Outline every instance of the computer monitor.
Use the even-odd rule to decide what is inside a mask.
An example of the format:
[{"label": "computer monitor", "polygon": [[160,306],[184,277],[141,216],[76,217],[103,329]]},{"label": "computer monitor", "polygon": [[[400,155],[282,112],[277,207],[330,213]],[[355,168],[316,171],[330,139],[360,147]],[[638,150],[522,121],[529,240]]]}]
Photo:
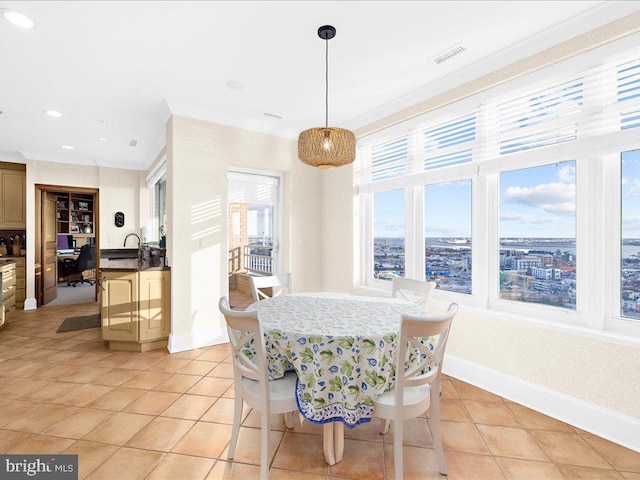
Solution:
[{"label": "computer monitor", "polygon": [[73,236],[71,235],[57,235],[57,250],[66,250],[73,249]]}]

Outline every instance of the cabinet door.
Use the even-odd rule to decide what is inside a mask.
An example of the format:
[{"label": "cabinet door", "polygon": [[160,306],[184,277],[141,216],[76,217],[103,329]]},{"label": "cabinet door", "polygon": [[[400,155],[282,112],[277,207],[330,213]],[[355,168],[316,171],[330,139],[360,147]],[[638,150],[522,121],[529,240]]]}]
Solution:
[{"label": "cabinet door", "polygon": [[0,227],[4,229],[26,229],[26,173],[22,171],[4,170],[0,170]]},{"label": "cabinet door", "polygon": [[170,318],[170,271],[144,271],[139,273],[139,309],[140,331],[140,341],[154,340],[169,337],[171,323]]},{"label": "cabinet door", "polygon": [[101,302],[102,334],[104,340],[138,341],[138,297],[137,272],[102,272],[101,277]]}]

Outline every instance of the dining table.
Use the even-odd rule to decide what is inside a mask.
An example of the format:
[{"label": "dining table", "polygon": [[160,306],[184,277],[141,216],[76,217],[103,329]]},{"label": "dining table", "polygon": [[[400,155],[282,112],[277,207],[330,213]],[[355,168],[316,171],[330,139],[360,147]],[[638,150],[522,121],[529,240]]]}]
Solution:
[{"label": "dining table", "polygon": [[[245,310],[257,311],[264,333],[270,379],[281,378],[288,370],[297,372],[296,396],[300,415],[311,423],[323,425],[323,448],[326,461],[330,466],[342,460],[344,447],[344,427],[351,429],[362,423],[369,422],[373,415],[374,399],[395,384],[395,355],[402,314],[425,315],[425,309],[408,300],[390,297],[327,292],[280,295],[253,303]],[[417,354],[411,350],[405,362],[411,363]]]}]

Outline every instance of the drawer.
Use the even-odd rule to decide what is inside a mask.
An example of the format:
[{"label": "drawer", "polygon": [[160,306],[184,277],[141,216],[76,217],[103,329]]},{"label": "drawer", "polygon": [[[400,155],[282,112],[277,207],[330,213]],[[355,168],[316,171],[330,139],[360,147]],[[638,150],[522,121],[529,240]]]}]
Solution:
[{"label": "drawer", "polygon": [[2,296],[3,302],[4,304],[4,299],[13,296],[15,296],[16,291],[16,287],[15,283],[12,285],[6,285],[3,281]]},{"label": "drawer", "polygon": [[4,298],[2,304],[5,310],[5,313],[9,313],[15,311],[16,302],[15,301],[15,296],[11,296],[11,297],[6,298],[6,301]]}]

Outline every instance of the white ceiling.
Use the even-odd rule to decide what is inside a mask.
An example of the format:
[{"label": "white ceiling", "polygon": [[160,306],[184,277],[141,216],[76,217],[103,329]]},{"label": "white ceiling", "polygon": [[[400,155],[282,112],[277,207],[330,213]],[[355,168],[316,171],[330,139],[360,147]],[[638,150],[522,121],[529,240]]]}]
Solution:
[{"label": "white ceiling", "polygon": [[[164,127],[170,112],[294,138],[301,130],[324,124],[324,89],[325,43],[316,36],[318,27],[327,23],[337,27],[337,36],[329,42],[329,124],[354,129],[455,86],[640,9],[637,1],[254,1],[119,1],[0,1],[0,8],[16,9],[29,15],[36,23],[36,29],[23,30],[0,19],[0,160],[23,162],[27,159],[146,170],[164,144]],[[460,42],[467,51],[439,65],[430,59]],[[42,112],[49,108],[65,113],[62,119],[51,119]],[[228,81],[242,82],[244,89],[234,90],[226,87]],[[74,150],[61,149],[61,145],[74,146]],[[137,140],[137,146],[129,147],[130,140]]]}]

